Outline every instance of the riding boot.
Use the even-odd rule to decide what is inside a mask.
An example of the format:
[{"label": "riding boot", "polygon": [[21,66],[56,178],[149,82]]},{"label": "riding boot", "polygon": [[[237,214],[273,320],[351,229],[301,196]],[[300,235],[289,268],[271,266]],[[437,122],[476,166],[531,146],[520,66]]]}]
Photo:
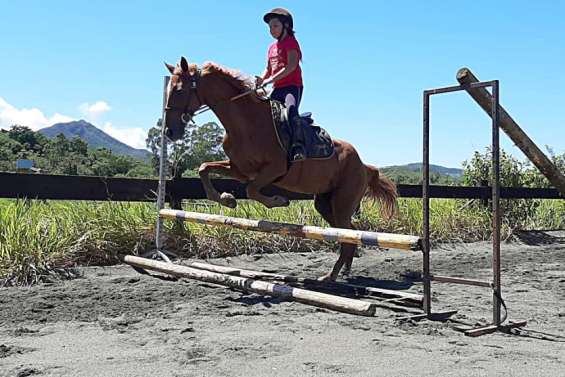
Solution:
[{"label": "riding boot", "polygon": [[288,109],[289,120],[293,131],[292,146],[291,145],[290,156],[292,157],[292,161],[306,160],[305,139],[304,130],[303,126],[302,121],[295,106],[290,106]]}]

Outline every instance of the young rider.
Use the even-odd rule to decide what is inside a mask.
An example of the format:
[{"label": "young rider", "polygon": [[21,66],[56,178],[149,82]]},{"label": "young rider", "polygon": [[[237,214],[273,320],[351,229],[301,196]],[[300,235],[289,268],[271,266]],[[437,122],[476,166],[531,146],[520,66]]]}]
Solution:
[{"label": "young rider", "polygon": [[274,89],[271,94],[271,98],[285,104],[287,108],[294,135],[291,150],[292,160],[305,160],[304,133],[298,111],[303,91],[302,73],[300,66],[302,55],[299,44],[294,35],[292,14],[284,8],[275,8],[264,15],[263,20],[269,25],[270,33],[277,40],[272,43],[268,50],[267,66],[261,77],[257,77],[257,85],[267,85],[273,83]]}]

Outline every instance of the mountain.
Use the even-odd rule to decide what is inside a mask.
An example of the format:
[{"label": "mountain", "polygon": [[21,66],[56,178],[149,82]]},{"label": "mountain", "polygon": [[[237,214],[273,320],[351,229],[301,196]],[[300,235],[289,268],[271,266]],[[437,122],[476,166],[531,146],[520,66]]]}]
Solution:
[{"label": "mountain", "polygon": [[[385,175],[392,179],[397,183],[412,184],[420,184],[422,179],[422,163],[410,163],[412,164],[390,166],[384,167],[380,169]],[[437,165],[430,164],[430,182],[433,184],[453,184],[461,181],[462,179],[463,169],[449,168]]]},{"label": "mountain", "polygon": [[[455,168],[449,168],[437,165],[430,164],[430,173],[437,173],[450,176],[454,178],[460,178],[463,173],[463,169]],[[412,163],[404,165],[397,165],[384,167],[383,170],[405,170],[413,172],[417,172],[421,174],[422,168],[422,163]]]},{"label": "mountain", "polygon": [[46,128],[40,129],[39,132],[49,138],[53,138],[62,133],[67,139],[78,137],[87,143],[90,148],[105,148],[110,150],[114,153],[120,155],[125,155],[144,160],[146,160],[150,157],[150,153],[146,150],[133,148],[117,140],[104,132],[85,120],[81,120],[64,123],[58,123]]}]

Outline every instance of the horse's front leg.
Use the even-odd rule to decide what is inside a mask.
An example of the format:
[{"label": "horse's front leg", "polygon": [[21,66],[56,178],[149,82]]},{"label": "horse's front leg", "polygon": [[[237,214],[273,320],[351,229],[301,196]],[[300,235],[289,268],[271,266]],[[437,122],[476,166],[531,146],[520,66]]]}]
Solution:
[{"label": "horse's front leg", "polygon": [[262,168],[257,175],[254,180],[249,183],[246,190],[249,199],[252,199],[257,201],[269,208],[278,207],[284,207],[289,205],[289,199],[280,195],[268,196],[264,195],[260,192],[262,188],[269,185],[279,178],[285,175],[287,171],[286,161],[282,160],[282,164],[272,163]]},{"label": "horse's front leg", "polygon": [[201,165],[199,169],[199,175],[208,199],[220,203],[220,204],[230,208],[234,208],[237,206],[237,202],[234,196],[230,193],[224,192],[221,194],[215,189],[211,182],[209,174],[214,173],[233,178],[243,182],[247,181],[247,177],[242,174],[229,160],[225,161],[220,161],[206,162]]}]

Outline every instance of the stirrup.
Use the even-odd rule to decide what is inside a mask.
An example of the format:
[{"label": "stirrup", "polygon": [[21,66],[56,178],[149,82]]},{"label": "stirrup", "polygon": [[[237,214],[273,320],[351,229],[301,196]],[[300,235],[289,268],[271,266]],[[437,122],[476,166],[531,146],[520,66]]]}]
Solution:
[{"label": "stirrup", "polygon": [[302,161],[306,160],[306,158],[304,154],[300,153],[295,153],[292,159],[292,162]]},{"label": "stirrup", "polygon": [[306,152],[304,146],[300,144],[294,144],[291,149],[292,161],[299,161],[306,160]]}]

